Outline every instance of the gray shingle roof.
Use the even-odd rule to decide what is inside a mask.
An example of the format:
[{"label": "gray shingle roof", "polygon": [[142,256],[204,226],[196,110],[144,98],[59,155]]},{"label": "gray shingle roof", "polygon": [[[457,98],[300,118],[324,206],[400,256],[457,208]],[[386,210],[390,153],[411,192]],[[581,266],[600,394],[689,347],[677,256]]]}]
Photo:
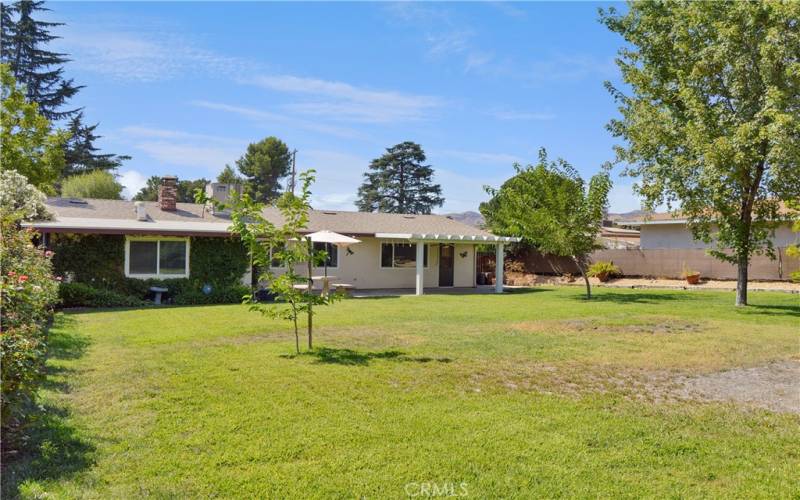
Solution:
[{"label": "gray shingle roof", "polygon": [[[412,215],[324,210],[312,210],[309,215],[309,233],[325,229],[345,234],[360,235],[373,235],[377,233],[409,233],[444,234],[483,237],[490,236],[488,232],[439,215]],[[57,221],[73,219],[91,219],[93,226],[96,219],[96,227],[100,229],[114,221],[124,221],[137,222],[133,201],[115,200],[84,199],[77,203],[73,200],[62,198],[48,198],[47,205]],[[177,203],[177,211],[162,211],[157,202],[144,202],[149,222],[163,222],[174,228],[177,223],[185,223],[187,233],[192,233],[195,227],[208,227],[209,223],[226,224],[230,223],[230,218],[225,214],[212,214],[201,205],[189,203]],[[267,208],[264,212],[265,217],[272,222],[280,224],[281,216],[277,209]]]}]

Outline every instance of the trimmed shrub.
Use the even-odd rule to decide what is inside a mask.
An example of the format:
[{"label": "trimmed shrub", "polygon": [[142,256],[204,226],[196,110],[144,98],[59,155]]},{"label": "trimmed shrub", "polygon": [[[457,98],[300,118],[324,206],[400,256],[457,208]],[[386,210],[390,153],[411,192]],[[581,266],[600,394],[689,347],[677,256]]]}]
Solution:
[{"label": "trimmed shrub", "polygon": [[591,277],[596,277],[602,281],[606,281],[609,277],[621,276],[621,269],[611,262],[603,261],[598,261],[590,266],[588,270],[587,275]]},{"label": "trimmed shrub", "polygon": [[63,307],[135,307],[147,305],[151,303],[137,297],[103,289],[97,289],[83,283],[62,283],[59,289],[59,296]]}]

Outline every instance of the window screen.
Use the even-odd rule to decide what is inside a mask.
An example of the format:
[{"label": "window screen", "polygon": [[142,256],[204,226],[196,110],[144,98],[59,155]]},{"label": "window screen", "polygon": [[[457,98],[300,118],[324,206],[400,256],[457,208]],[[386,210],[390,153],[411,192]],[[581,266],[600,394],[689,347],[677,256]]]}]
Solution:
[{"label": "window screen", "polygon": [[185,274],[186,268],[186,243],[183,241],[160,241],[160,251],[159,274],[173,275],[176,274],[180,275]]},{"label": "window screen", "polygon": [[154,241],[130,241],[129,274],[157,274],[157,246],[158,242]]},{"label": "window screen", "polygon": [[[416,244],[392,244],[382,243],[381,267],[411,268],[416,266]],[[428,262],[428,245],[424,245],[423,252],[424,257],[423,264],[427,268]]]}]

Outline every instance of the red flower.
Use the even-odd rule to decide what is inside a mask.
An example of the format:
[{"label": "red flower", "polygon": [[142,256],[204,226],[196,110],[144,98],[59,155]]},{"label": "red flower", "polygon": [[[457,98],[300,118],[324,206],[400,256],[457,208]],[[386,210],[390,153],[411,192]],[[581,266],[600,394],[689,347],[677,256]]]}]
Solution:
[{"label": "red flower", "polygon": [[26,282],[28,280],[28,276],[26,275],[20,275],[18,279],[20,283],[21,282]]},{"label": "red flower", "polygon": [[48,258],[52,257],[55,254],[52,251],[48,250],[45,252],[45,256]]},{"label": "red flower", "polygon": [[17,274],[13,271],[9,271],[7,275],[10,277],[13,277]]}]

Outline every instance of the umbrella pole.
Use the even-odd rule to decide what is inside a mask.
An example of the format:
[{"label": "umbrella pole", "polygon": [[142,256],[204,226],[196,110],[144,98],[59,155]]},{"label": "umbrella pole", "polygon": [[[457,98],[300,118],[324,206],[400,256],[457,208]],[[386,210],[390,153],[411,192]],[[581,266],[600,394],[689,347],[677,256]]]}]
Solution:
[{"label": "umbrella pole", "polygon": [[313,280],[312,276],[313,256],[313,244],[310,238],[308,238],[308,286],[307,293],[309,294],[308,301],[308,306],[307,310],[308,314],[308,319],[307,323],[308,327],[308,346],[309,350],[313,350],[312,337],[312,322],[313,314],[312,310],[313,298],[310,294],[313,294]]}]

